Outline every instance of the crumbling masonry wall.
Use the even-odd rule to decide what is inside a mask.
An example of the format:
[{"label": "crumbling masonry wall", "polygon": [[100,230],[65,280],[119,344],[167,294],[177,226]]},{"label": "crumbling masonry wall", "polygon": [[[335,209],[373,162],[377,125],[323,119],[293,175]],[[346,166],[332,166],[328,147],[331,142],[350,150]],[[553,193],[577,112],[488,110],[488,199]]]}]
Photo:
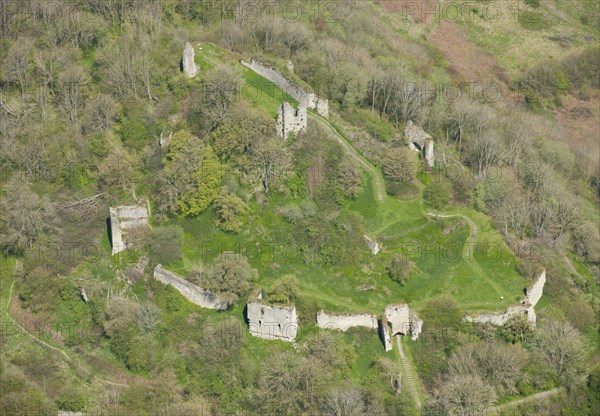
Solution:
[{"label": "crumbling masonry wall", "polygon": [[535,278],[533,283],[525,289],[525,296],[518,305],[512,305],[507,308],[506,312],[498,314],[491,313],[489,314],[482,314],[475,316],[467,316],[463,319],[468,322],[483,323],[490,323],[497,326],[502,326],[512,318],[518,316],[523,316],[532,324],[536,324],[536,316],[534,308],[543,294],[543,290],[546,280],[546,272],[542,269]]},{"label": "crumbling masonry wall", "polygon": [[174,273],[166,270],[165,271],[159,263],[154,270],[154,278],[164,284],[173,286],[179,293],[191,302],[199,306],[210,309],[219,310],[223,310],[228,308],[229,304],[214,294],[207,290],[203,289],[180,277]]},{"label": "crumbling masonry wall", "polygon": [[141,229],[148,226],[148,212],[146,206],[117,206],[119,207],[109,208],[112,250],[112,256],[122,251],[131,246],[131,242],[127,242],[127,234],[135,230]]},{"label": "crumbling masonry wall", "polygon": [[328,314],[321,310],[317,316],[317,327],[324,329],[328,329],[339,330],[344,332],[353,327],[362,327],[370,329],[377,330],[387,352],[393,348],[392,340],[393,336],[400,335],[410,335],[412,340],[416,340],[422,331],[423,321],[418,318],[414,312],[409,309],[408,305],[404,304],[397,304],[395,305],[388,305],[385,309],[379,321],[375,315],[365,313],[355,314]]},{"label": "crumbling masonry wall", "polygon": [[409,120],[405,127],[405,137],[408,143],[408,146],[415,151],[422,152],[426,163],[428,167],[433,168],[435,163],[434,156],[434,142],[432,139],[431,135],[426,132],[420,127]]},{"label": "crumbling masonry wall", "polygon": [[247,304],[247,316],[249,327],[249,332],[256,337],[269,340],[280,340],[290,342],[294,342],[298,331],[298,320],[295,306],[271,306],[258,299]]},{"label": "crumbling masonry wall", "polygon": [[375,315],[365,313],[353,314],[328,314],[322,310],[317,314],[317,327],[324,329],[329,329],[338,330],[345,332],[349,329],[355,327],[362,327],[370,329],[378,329],[378,321]]},{"label": "crumbling masonry wall", "polygon": [[534,280],[534,282],[525,289],[525,295],[524,302],[534,306],[536,305],[543,294],[543,289],[546,282],[546,273],[543,269]]},{"label": "crumbling masonry wall", "polygon": [[328,100],[318,96],[314,93],[305,91],[293,81],[288,78],[277,69],[259,62],[254,59],[251,59],[250,63],[241,60],[241,64],[258,74],[272,82],[300,103],[304,103],[308,109],[315,109],[322,117],[328,117]]},{"label": "crumbling masonry wall", "polygon": [[306,107],[302,102],[297,111],[287,102],[283,102],[279,109],[276,124],[277,133],[281,138],[287,139],[290,133],[298,133],[307,129],[307,120],[308,116]]},{"label": "crumbling masonry wall", "polygon": [[181,64],[182,70],[188,78],[193,78],[197,75],[198,71],[198,67],[195,62],[195,52],[193,47],[190,42],[186,42],[184,50]]},{"label": "crumbling masonry wall", "polygon": [[416,316],[416,314],[409,309],[408,305],[404,304],[398,304],[394,305],[388,305],[385,310],[380,323],[380,335],[386,351],[392,350],[392,338],[397,335],[410,335],[412,340],[416,340],[421,332],[422,331],[423,321]]}]

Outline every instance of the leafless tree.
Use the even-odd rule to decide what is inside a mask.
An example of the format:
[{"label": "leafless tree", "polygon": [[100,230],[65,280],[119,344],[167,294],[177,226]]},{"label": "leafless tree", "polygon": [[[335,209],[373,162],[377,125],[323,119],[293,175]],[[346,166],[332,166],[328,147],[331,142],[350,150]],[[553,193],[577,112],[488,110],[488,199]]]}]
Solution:
[{"label": "leafless tree", "polygon": [[366,407],[362,392],[358,389],[354,388],[350,388],[346,389],[334,389],[325,398],[322,408],[323,414],[327,416],[360,416],[366,414]]},{"label": "leafless tree", "polygon": [[506,163],[516,169],[518,165],[522,160],[523,156],[527,154],[531,146],[531,134],[528,125],[529,123],[526,117],[511,112],[502,123],[502,129],[506,146]]},{"label": "leafless tree", "polygon": [[505,152],[504,144],[496,130],[491,129],[486,131],[478,131],[472,136],[469,139],[467,147],[467,157],[471,164],[475,168],[479,178],[485,178],[490,167],[494,165],[498,165],[503,159]]},{"label": "leafless tree", "polygon": [[493,404],[497,397],[493,387],[486,383],[478,375],[458,375],[452,374],[440,387],[437,392],[438,402],[452,414],[458,414],[468,416],[475,416],[481,414]]},{"label": "leafless tree", "polygon": [[585,357],[585,346],[579,331],[572,326],[569,322],[563,322],[551,320],[543,323],[536,338],[536,351],[550,367],[556,370],[559,377],[568,379],[579,372],[583,369],[583,361]]},{"label": "leafless tree", "polygon": [[21,93],[21,97],[23,100],[30,82],[32,65],[31,64],[31,52],[33,45],[33,40],[28,38],[18,38],[12,45],[2,63],[2,69],[4,73],[4,79],[10,83],[16,84],[19,88]]},{"label": "leafless tree", "polygon": [[99,60],[103,63],[104,75],[104,80],[115,96],[120,98],[124,98],[130,95],[139,96],[145,95],[149,99],[153,99],[151,88],[152,88],[152,74],[154,64],[151,57],[152,41],[151,37],[140,30],[135,34],[128,33],[124,35],[104,52]]},{"label": "leafless tree", "polygon": [[298,23],[289,23],[291,24],[284,25],[283,42],[288,48],[291,56],[304,49],[311,43],[312,39],[312,32],[309,31],[304,24]]},{"label": "leafless tree", "polygon": [[560,192],[554,195],[552,206],[554,210],[554,214],[553,216],[555,223],[552,232],[555,243],[569,230],[576,224],[578,223],[581,215],[581,210],[579,207],[583,205],[580,201],[574,200],[574,197],[565,192]]},{"label": "leafless tree", "polygon": [[85,129],[93,132],[97,131],[101,132],[110,129],[114,121],[118,105],[116,101],[109,94],[99,94],[90,101],[88,103],[86,107],[85,125]]},{"label": "leafless tree", "polygon": [[272,136],[270,137],[260,137],[256,142],[251,145],[249,154],[250,154],[251,163],[254,168],[256,175],[260,180],[263,186],[264,192],[268,193],[274,183],[286,176],[291,162],[289,151],[282,139],[277,137]]},{"label": "leafless tree", "polygon": [[87,86],[89,81],[86,71],[79,65],[75,65],[64,70],[59,76],[57,88],[57,95],[59,99],[59,105],[65,113],[69,122],[73,124],[78,122],[79,115],[84,106],[87,96]]},{"label": "leafless tree", "polygon": [[51,230],[54,208],[47,198],[41,197],[33,191],[23,177],[13,176],[6,186],[6,195],[0,199],[0,234],[0,242],[10,251],[19,251],[28,247],[38,239],[41,233]]},{"label": "leafless tree", "polygon": [[57,89],[60,74],[62,73],[67,66],[72,64],[75,60],[73,52],[66,49],[54,46],[49,48],[36,50],[34,54],[35,72],[40,81],[43,86],[47,87],[51,94],[55,94]]},{"label": "leafless tree", "polygon": [[225,66],[220,65],[206,73],[203,85],[202,102],[202,109],[208,117],[211,130],[222,120],[229,114],[233,103],[237,100],[241,85],[240,79],[237,73]]},{"label": "leafless tree", "polygon": [[518,194],[509,198],[505,198],[500,206],[493,215],[505,236],[509,237],[512,232],[519,238],[523,238],[525,235],[530,222],[531,208],[531,204],[528,198]]}]

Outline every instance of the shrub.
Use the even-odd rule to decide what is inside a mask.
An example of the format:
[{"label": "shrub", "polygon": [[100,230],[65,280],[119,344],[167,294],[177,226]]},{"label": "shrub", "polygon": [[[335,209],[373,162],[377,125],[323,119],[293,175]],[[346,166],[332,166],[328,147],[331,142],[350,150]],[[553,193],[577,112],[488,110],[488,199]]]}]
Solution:
[{"label": "shrub", "polygon": [[435,180],[431,182],[424,192],[423,196],[425,204],[429,205],[431,207],[436,209],[440,209],[446,207],[449,203],[451,199],[452,195],[452,186],[450,182],[446,179],[440,178],[439,180]]},{"label": "shrub", "polygon": [[414,267],[414,263],[411,261],[404,255],[400,253],[394,255],[386,269],[387,272],[391,279],[403,285],[407,282],[411,271]]},{"label": "shrub", "polygon": [[268,297],[269,301],[276,303],[286,303],[296,298],[298,294],[299,286],[299,282],[297,278],[293,275],[286,275],[276,281],[269,293]]},{"label": "shrub", "polygon": [[250,289],[250,281],[256,274],[256,270],[252,269],[245,256],[230,252],[225,252],[218,256],[212,269],[208,272],[202,274],[202,286],[206,289],[217,293],[224,299],[230,303],[234,303]]},{"label": "shrub", "polygon": [[225,231],[238,232],[244,223],[244,217],[248,210],[248,206],[240,198],[233,194],[223,192],[216,200],[217,226]]},{"label": "shrub", "polygon": [[406,147],[399,148],[393,148],[386,156],[383,161],[383,172],[387,179],[402,182],[409,182],[413,180],[417,172],[418,166],[416,155],[414,151]]}]

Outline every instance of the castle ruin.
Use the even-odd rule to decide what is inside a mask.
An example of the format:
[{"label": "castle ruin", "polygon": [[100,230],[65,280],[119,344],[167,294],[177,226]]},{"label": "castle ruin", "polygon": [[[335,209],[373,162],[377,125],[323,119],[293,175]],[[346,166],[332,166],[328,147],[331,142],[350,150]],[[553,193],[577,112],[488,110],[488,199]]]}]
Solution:
[{"label": "castle ruin", "polygon": [[407,304],[397,304],[395,305],[389,305],[386,307],[380,323],[380,335],[386,351],[390,351],[392,348],[392,338],[397,335],[410,335],[412,340],[416,340],[421,332],[422,331],[423,321],[416,316],[409,308]]},{"label": "castle ruin", "polygon": [[288,342],[295,342],[298,329],[298,319],[295,306],[288,306],[268,305],[262,298],[262,293],[260,290],[255,299],[247,303],[247,317],[250,334],[256,337],[269,340],[280,340]]},{"label": "castle ruin", "polygon": [[545,270],[541,270],[536,277],[531,285],[525,289],[525,295],[518,305],[510,305],[505,312],[500,314],[491,313],[478,315],[474,317],[468,315],[463,319],[468,322],[483,323],[489,323],[498,326],[502,326],[513,317],[522,316],[526,318],[530,323],[535,325],[536,321],[536,316],[534,308],[543,294],[543,290],[546,280],[546,274]]},{"label": "castle ruin", "polygon": [[189,78],[193,78],[199,73],[199,69],[195,62],[195,52],[193,47],[190,42],[186,42],[181,63],[181,71]]},{"label": "castle ruin", "polygon": [[[250,69],[256,73],[272,82],[300,104],[296,111],[288,102],[283,102],[278,111],[277,122],[277,134],[286,140],[290,133],[297,133],[307,128],[308,109],[314,109],[320,115],[327,118],[329,113],[328,99],[319,96],[313,92],[307,91],[276,68],[259,62],[253,58],[249,63],[241,59],[241,64]],[[291,73],[293,70],[293,66],[288,61],[287,68]]]},{"label": "castle ruin", "polygon": [[317,326],[322,329],[338,330],[344,332],[353,327],[361,327],[373,330],[378,330],[386,351],[392,350],[392,338],[397,335],[410,335],[412,340],[416,340],[421,332],[423,325],[423,321],[417,317],[415,313],[409,309],[408,305],[404,304],[394,304],[386,307],[380,319],[375,315],[366,313],[346,314],[329,314],[321,310],[317,316]]},{"label": "castle ruin", "polygon": [[110,231],[112,250],[112,256],[130,247],[132,242],[127,240],[127,235],[135,231],[148,227],[148,209],[144,206],[117,206],[119,207],[109,208],[110,220]]},{"label": "castle ruin", "polygon": [[277,85],[281,89],[300,103],[305,103],[308,109],[315,109],[317,113],[324,117],[328,117],[328,99],[317,96],[314,92],[308,92],[291,80],[278,69],[268,65],[259,62],[253,58],[249,63],[241,60],[241,64],[246,67]]},{"label": "castle ruin", "polygon": [[362,327],[370,329],[378,329],[378,321],[375,315],[366,313],[350,314],[328,314],[322,310],[317,315],[317,327],[324,329],[328,329],[339,330],[344,332],[353,327]]},{"label": "castle ruin", "polygon": [[177,290],[180,294],[193,303],[204,308],[219,310],[224,310],[229,307],[229,303],[221,299],[216,295],[207,290],[206,290],[195,285],[172,272],[165,270],[159,263],[154,270],[154,278],[164,284],[170,285]]},{"label": "castle ruin", "polygon": [[433,168],[435,164],[434,157],[434,143],[432,137],[420,127],[416,125],[411,121],[408,121],[405,128],[405,136],[408,142],[408,146],[415,151],[422,152],[426,163],[428,167]]},{"label": "castle ruin", "polygon": [[302,102],[296,111],[288,102],[283,102],[279,108],[276,123],[277,135],[287,140],[290,133],[298,133],[307,129],[307,119],[308,117],[306,105]]}]

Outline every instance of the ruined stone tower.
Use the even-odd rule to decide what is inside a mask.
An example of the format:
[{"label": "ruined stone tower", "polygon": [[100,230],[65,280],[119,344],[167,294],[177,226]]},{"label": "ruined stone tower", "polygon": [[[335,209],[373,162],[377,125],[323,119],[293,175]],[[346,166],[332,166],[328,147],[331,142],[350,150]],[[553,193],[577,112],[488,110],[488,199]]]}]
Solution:
[{"label": "ruined stone tower", "polygon": [[300,103],[300,107],[296,110],[287,102],[283,102],[279,108],[276,125],[278,135],[286,140],[290,133],[297,133],[307,129],[307,106],[304,101]]},{"label": "ruined stone tower", "polygon": [[188,78],[194,78],[197,74],[199,69],[194,60],[195,56],[194,48],[190,42],[186,42],[181,63],[181,70],[185,73]]}]

